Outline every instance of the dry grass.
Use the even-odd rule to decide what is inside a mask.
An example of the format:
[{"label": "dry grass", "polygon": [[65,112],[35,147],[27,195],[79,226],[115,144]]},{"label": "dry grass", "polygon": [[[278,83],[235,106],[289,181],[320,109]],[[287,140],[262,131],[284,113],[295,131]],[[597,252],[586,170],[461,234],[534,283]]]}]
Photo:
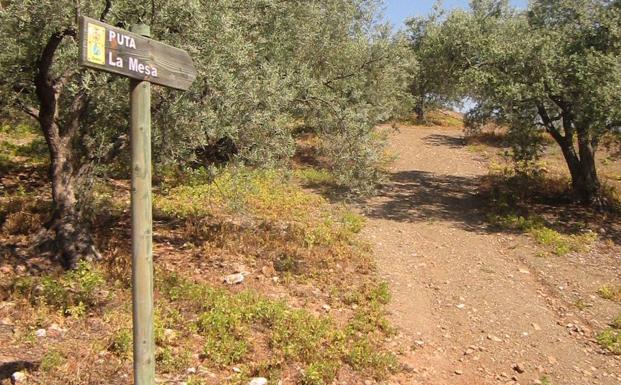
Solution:
[{"label": "dry grass", "polygon": [[598,291],[598,293],[601,298],[609,300],[616,302],[621,302],[621,285],[603,285]]},{"label": "dry grass", "polygon": [[494,124],[489,124],[479,130],[473,131],[466,131],[465,140],[467,145],[474,146],[478,145],[482,146],[498,148],[504,148],[508,147],[507,131],[506,128],[498,126]]},{"label": "dry grass", "polygon": [[419,121],[415,114],[410,115],[400,119],[399,124],[409,126],[431,126],[453,128],[464,128],[463,114],[453,111],[437,109],[433,110],[427,111],[425,115],[425,121]]}]

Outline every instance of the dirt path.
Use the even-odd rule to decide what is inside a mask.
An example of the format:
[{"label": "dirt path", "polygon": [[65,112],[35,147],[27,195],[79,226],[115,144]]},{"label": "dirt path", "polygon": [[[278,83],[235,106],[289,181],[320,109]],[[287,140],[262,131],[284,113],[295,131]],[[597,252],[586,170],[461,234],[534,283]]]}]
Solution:
[{"label": "dirt path", "polygon": [[404,334],[402,339],[415,348],[404,355],[409,373],[407,378],[398,379],[399,383],[439,385],[450,384],[579,384],[621,385],[621,363],[619,358],[602,354],[592,338],[592,323],[582,315],[572,313],[566,301],[555,293],[554,282],[549,282],[542,271],[528,260],[536,251],[527,237],[489,232],[483,221],[475,194],[479,177],[487,172],[487,163],[462,145],[461,130],[441,128],[403,128],[393,137],[392,147],[400,155],[393,168],[392,182],[381,195],[370,202],[365,210],[370,222],[364,235],[374,244],[381,275],[390,283],[393,294],[391,317]]}]

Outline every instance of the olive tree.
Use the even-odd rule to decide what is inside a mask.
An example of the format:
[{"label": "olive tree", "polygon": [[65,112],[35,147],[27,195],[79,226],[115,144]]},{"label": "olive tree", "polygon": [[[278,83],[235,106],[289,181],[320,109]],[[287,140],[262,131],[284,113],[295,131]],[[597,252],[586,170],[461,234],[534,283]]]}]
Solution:
[{"label": "olive tree", "polygon": [[[159,87],[153,89],[153,128],[154,162],[178,164],[191,159],[196,149],[228,137],[238,149],[238,161],[260,165],[286,164],[294,152],[294,122],[303,121],[324,138],[326,152],[335,170],[356,170],[350,174],[341,173],[343,183],[354,185],[372,182],[377,157],[381,150],[373,139],[374,124],[387,119],[398,110],[402,87],[407,81],[400,65],[400,48],[377,22],[379,0],[318,0],[306,1],[252,0],[241,2],[234,0],[155,0],[138,2],[122,0],[2,0],[0,10],[0,103],[3,113],[19,111],[37,121],[48,145],[54,216],[49,228],[61,261],[70,268],[80,259],[99,257],[91,235],[83,219],[83,208],[89,201],[89,188],[100,166],[109,164],[126,154],[128,119],[128,81],[121,77],[77,67],[77,17],[86,15],[123,28],[142,22],[151,25],[153,37],[188,51],[194,59],[199,75],[191,90],[183,93]],[[337,151],[331,146],[337,139],[348,144]]]},{"label": "olive tree", "polygon": [[425,121],[425,111],[430,108],[450,105],[459,101],[459,70],[458,63],[452,60],[452,49],[451,42],[447,40],[449,36],[442,31],[445,13],[441,6],[441,2],[436,2],[429,16],[409,18],[406,22],[410,47],[416,62],[411,66],[412,78],[410,86],[410,91],[414,100],[414,111],[419,121]]},{"label": "olive tree", "polygon": [[601,184],[597,174],[595,157],[601,138],[621,123],[621,64],[621,7],[619,1],[594,0],[532,0],[527,11],[521,12],[509,9],[505,1],[480,0],[472,3],[473,12],[455,11],[446,20],[442,31],[451,39],[455,60],[463,67],[462,82],[469,90],[467,94],[479,104],[469,115],[471,123],[479,123],[492,119],[507,124],[515,136],[533,145],[537,144],[538,132],[546,131],[561,149],[571,176],[573,190],[577,199],[586,203],[601,203]]}]

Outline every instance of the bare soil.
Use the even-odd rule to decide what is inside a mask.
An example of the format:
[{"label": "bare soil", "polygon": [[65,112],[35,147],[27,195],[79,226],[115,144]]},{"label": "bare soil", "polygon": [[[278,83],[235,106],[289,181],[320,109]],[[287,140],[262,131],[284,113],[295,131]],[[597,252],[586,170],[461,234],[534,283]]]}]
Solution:
[{"label": "bare soil", "polygon": [[392,289],[391,319],[402,332],[406,373],[390,382],[402,384],[552,384],[556,385],[621,384],[621,358],[605,352],[596,342],[595,335],[621,312],[621,304],[602,299],[596,294],[601,285],[621,282],[621,249],[618,243],[601,241],[588,252],[541,258],[540,247],[527,235],[498,232],[485,222],[485,202],[477,195],[480,179],[489,172],[486,156],[466,148],[461,128],[402,127],[392,136],[391,147],[399,156],[392,169],[391,180],[381,195],[369,201],[364,208],[369,221],[363,235],[373,244],[380,272]]}]

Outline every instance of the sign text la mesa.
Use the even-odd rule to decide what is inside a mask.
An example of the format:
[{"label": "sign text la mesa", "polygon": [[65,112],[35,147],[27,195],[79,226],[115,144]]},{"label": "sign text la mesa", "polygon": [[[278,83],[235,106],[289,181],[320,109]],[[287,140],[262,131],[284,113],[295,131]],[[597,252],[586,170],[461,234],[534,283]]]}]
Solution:
[{"label": "sign text la mesa", "polygon": [[[151,76],[156,79],[158,75],[157,67],[141,63],[139,59],[129,56],[127,59],[128,70],[136,72],[142,75]],[[136,42],[133,37],[110,30],[108,33],[108,40],[110,43],[115,42],[119,46],[126,47],[130,49],[136,49]],[[123,68],[125,64],[123,57],[116,55],[112,50],[108,50],[108,62],[107,64],[114,67]]]},{"label": "sign text la mesa", "polygon": [[86,17],[81,17],[80,24],[80,64],[88,67],[126,76],[132,78],[179,89],[186,90],[197,76],[189,55],[184,51],[165,44]]}]

